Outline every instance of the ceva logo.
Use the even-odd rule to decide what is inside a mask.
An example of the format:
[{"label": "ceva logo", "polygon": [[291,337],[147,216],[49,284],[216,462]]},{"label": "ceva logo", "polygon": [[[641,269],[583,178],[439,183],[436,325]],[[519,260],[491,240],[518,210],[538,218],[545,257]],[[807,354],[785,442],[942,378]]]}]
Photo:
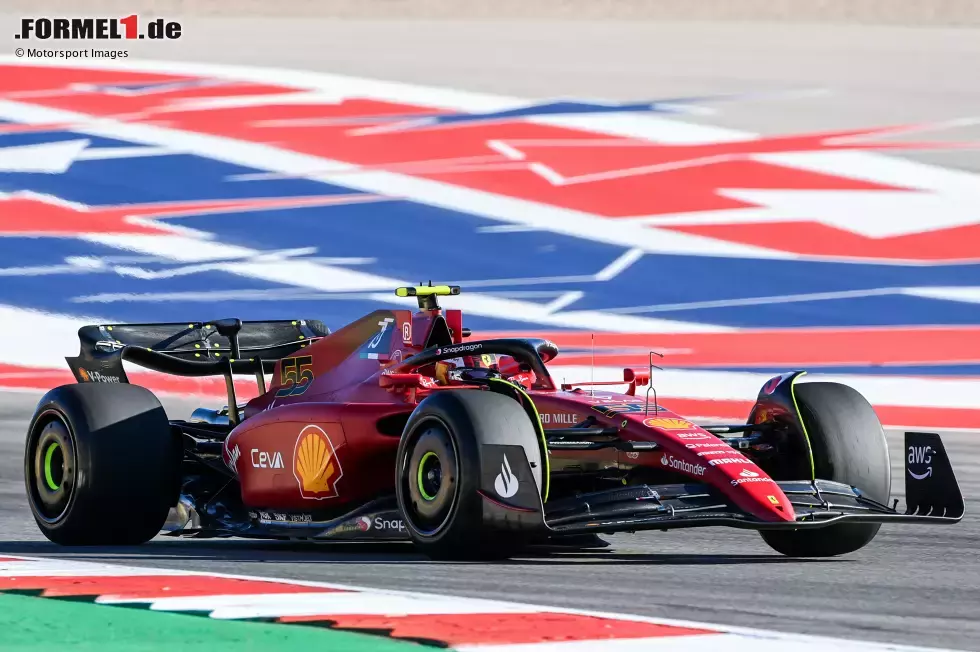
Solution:
[{"label": "ceva logo", "polygon": [[254,468],[273,469],[280,469],[284,468],[284,464],[282,456],[280,452],[268,452],[253,448],[250,452],[251,456],[251,463]]}]

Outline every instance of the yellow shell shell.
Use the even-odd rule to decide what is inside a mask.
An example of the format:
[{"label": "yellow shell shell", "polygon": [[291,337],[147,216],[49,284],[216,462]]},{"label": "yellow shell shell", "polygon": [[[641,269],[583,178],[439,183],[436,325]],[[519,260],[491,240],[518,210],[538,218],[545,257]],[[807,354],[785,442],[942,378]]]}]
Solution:
[{"label": "yellow shell shell", "polygon": [[644,421],[645,425],[652,427],[658,427],[666,429],[687,429],[695,427],[692,423],[686,420],[677,418],[665,418],[652,418]]},{"label": "yellow shell shell", "polygon": [[304,490],[314,493],[324,493],[332,491],[331,484],[335,474],[335,466],[332,451],[329,444],[320,432],[311,432],[304,437],[299,446],[296,462],[296,469],[302,483]]}]

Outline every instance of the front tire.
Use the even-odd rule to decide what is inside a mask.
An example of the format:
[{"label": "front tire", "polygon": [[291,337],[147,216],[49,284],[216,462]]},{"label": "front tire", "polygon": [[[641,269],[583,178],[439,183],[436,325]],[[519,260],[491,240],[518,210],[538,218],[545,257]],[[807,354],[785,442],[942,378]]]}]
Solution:
[{"label": "front tire", "polygon": [[[863,396],[851,387],[836,383],[817,382],[800,384],[794,388],[797,404],[812,448],[815,477],[855,486],[871,499],[886,504],[890,496],[891,474],[887,442],[881,425],[872,407]],[[761,535],[768,545],[784,555],[796,557],[827,557],[850,553],[867,545],[879,531],[880,523],[843,523],[814,530],[782,530],[762,531]],[[810,477],[809,460],[794,470],[796,477]]]},{"label": "front tire", "polygon": [[25,450],[24,468],[28,502],[39,528],[49,540],[62,545],[128,545],[144,543],[154,537],[162,528],[179,490],[180,441],[172,432],[165,411],[152,393],[138,385],[84,383],[62,386],[49,391],[41,400],[29,427]]},{"label": "front tire", "polygon": [[477,559],[502,558],[511,554],[522,542],[518,532],[500,533],[484,525],[481,489],[481,447],[486,444],[522,446],[531,465],[533,479],[540,493],[542,485],[542,462],[537,433],[522,406],[510,397],[489,391],[460,390],[437,392],[420,403],[405,426],[396,457],[396,497],[407,529],[417,548],[432,559]]}]

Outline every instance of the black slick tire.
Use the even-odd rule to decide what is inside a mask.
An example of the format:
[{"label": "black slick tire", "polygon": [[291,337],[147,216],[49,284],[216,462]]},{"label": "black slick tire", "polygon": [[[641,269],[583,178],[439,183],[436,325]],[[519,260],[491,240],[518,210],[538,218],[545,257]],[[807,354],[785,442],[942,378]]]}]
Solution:
[{"label": "black slick tire", "polygon": [[[887,504],[891,487],[891,474],[888,447],[882,427],[872,407],[862,395],[852,388],[838,383],[816,382],[798,384],[795,388],[796,401],[812,448],[815,478],[836,481],[856,487],[875,501]],[[823,528],[808,530],[780,530],[762,531],[761,535],[768,545],[782,554],[795,557],[828,557],[850,553],[867,545],[879,531],[880,523],[843,523]],[[809,460],[798,469],[797,477],[810,477]]]},{"label": "black slick tire", "polygon": [[532,470],[539,492],[542,485],[538,436],[524,409],[513,399],[494,392],[477,390],[438,391],[421,402],[405,426],[396,457],[396,496],[407,530],[417,549],[433,559],[467,560],[503,558],[513,553],[522,543],[516,532],[500,533],[488,529],[483,522],[483,498],[478,494],[481,486],[480,447],[485,444],[524,446],[530,460],[536,460]]},{"label": "black slick tire", "polygon": [[127,384],[82,383],[62,386],[49,391],[41,400],[29,427],[25,449],[24,472],[29,506],[42,533],[51,541],[66,546],[93,545],[132,545],[146,542],[160,531],[179,492],[180,439],[172,432],[165,411],[155,396],[145,388]]}]

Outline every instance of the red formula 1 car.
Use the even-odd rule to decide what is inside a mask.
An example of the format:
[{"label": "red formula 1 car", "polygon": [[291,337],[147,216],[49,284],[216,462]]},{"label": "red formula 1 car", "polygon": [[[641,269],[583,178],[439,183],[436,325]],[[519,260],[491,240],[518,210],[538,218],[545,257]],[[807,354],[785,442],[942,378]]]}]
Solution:
[{"label": "red formula 1 car", "polygon": [[[41,400],[28,431],[25,459],[27,497],[39,527],[50,540],[66,545],[143,543],[165,528],[172,535],[308,539],[408,539],[436,559],[502,556],[535,542],[586,546],[594,534],[685,527],[726,526],[759,530],[769,546],[786,555],[825,556],[853,552],[870,542],[883,522],[956,523],[965,507],[939,436],[927,433],[906,433],[906,512],[889,505],[891,478],[886,438],[871,406],[853,388],[831,382],[796,383],[802,372],[783,374],[765,383],[745,425],[697,425],[649,399],[649,371],[624,370],[625,394],[600,391],[586,383],[556,386],[545,365],[559,353],[553,342],[536,339],[470,340],[459,310],[441,310],[436,296],[460,293],[454,286],[399,288],[398,295],[418,297],[419,311],[381,309],[333,333],[314,321],[242,322],[234,318],[206,323],[86,326],[80,329],[81,353],[68,361],[79,383],[51,389]],[[225,375],[231,410],[196,410],[190,421],[170,420],[149,390],[128,383],[122,360],[162,372],[184,376]],[[241,406],[235,400],[235,374],[254,374],[261,395]]]}]

